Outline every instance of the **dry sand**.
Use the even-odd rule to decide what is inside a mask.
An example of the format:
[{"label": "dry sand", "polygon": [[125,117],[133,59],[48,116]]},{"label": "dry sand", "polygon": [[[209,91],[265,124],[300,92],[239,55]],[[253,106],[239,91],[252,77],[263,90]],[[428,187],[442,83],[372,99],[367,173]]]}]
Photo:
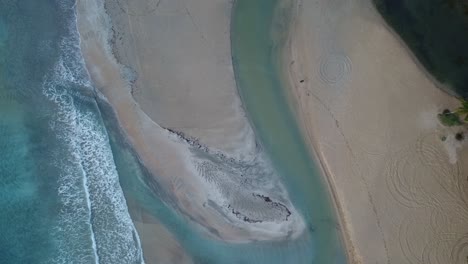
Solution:
[{"label": "dry sand", "polygon": [[[114,109],[123,130],[144,164],[159,182],[173,197],[181,212],[198,224],[201,230],[216,238],[233,242],[248,242],[254,240],[277,240],[299,236],[305,228],[304,222],[285,196],[279,197],[292,213],[287,221],[274,219],[257,223],[247,223],[230,212],[219,212],[229,210],[228,201],[220,192],[217,185],[210,182],[201,176],[200,167],[196,167],[189,144],[176,135],[159,125],[156,121],[164,123],[171,128],[180,129],[191,136],[199,136],[201,141],[211,147],[237,158],[250,158],[258,155],[252,131],[242,111],[233,81],[232,67],[227,62],[230,51],[225,30],[229,29],[230,5],[228,0],[202,0],[192,6],[190,1],[132,1],[131,10],[152,11],[146,16],[156,16],[147,20],[139,20],[146,15],[136,16],[135,21],[129,14],[129,6],[122,6],[126,1],[115,1],[113,6],[107,2],[105,11],[103,0],[79,0],[77,5],[78,15],[78,27],[81,37],[81,47],[87,68],[95,85]],[[113,16],[113,23],[120,23],[113,41],[117,56],[134,67],[135,73],[118,63],[111,50],[111,23],[106,12],[126,11]],[[148,101],[142,108],[134,98],[135,93],[141,93],[143,97],[153,101],[153,109]],[[177,110],[173,116],[167,109],[159,113],[159,104],[172,109],[173,105],[165,101],[177,100]],[[166,28],[154,33],[163,17],[176,24],[161,24]],[[211,42],[212,50],[221,54],[209,55],[203,47]],[[142,82],[133,87],[139,92],[132,91],[132,73]],[[118,43],[125,34],[131,35],[130,43]],[[172,39],[161,45],[157,33]],[[200,32],[194,34],[194,26],[205,33],[200,43]],[[195,114],[184,123],[180,113],[190,115]],[[165,65],[178,65],[174,71],[165,69]],[[164,80],[166,87],[150,86]],[[128,28],[120,24],[125,22],[120,16],[128,19]],[[271,197],[282,196],[276,188]],[[191,70],[183,69],[185,58]],[[186,88],[188,84],[189,94],[198,96],[186,96]],[[214,112],[205,117],[205,111]],[[176,73],[180,73],[181,84]],[[218,76],[217,71],[226,76]],[[184,52],[195,53],[189,56]],[[161,59],[162,55],[170,57]],[[171,49],[170,41],[174,42]],[[185,24],[179,27],[177,23]],[[145,108],[152,111],[145,112]],[[179,40],[178,35],[184,38]]]},{"label": "dry sand", "polygon": [[139,0],[135,1],[121,0],[106,1],[106,8],[117,30],[114,45],[114,52],[120,63],[134,69],[136,80],[132,88],[132,94],[145,113],[160,126],[183,132],[189,136],[197,138],[203,143],[213,148],[217,148],[234,155],[249,155],[254,151],[255,143],[254,135],[243,110],[237,92],[231,60],[230,37],[230,17],[232,1],[224,0]]},{"label": "dry sand", "polygon": [[[468,253],[468,164],[461,161],[468,159],[466,144],[454,141],[454,133],[464,128],[445,128],[439,124],[436,115],[445,108],[454,108],[459,104],[455,98],[443,92],[413,57],[401,40],[386,25],[369,0],[303,0],[298,3],[297,14],[289,44],[285,51],[285,58],[289,64],[288,79],[298,118],[308,141],[320,158],[336,196],[352,263],[409,263],[466,264]],[[444,143],[441,136],[448,136]]]}]

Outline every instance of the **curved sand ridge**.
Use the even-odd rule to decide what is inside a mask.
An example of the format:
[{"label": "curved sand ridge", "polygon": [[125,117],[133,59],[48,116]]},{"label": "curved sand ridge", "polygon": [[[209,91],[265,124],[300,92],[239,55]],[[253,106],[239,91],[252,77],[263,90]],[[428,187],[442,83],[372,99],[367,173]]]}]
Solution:
[{"label": "curved sand ridge", "polygon": [[[172,193],[174,200],[182,213],[197,223],[213,237],[234,242],[247,242],[253,240],[280,240],[299,236],[305,229],[304,220],[290,203],[288,196],[271,166],[252,142],[251,131],[241,109],[230,112],[228,116],[220,116],[227,120],[217,120],[218,130],[232,121],[234,125],[226,127],[222,135],[205,132],[205,136],[228,139],[230,135],[236,146],[246,146],[245,150],[229,148],[230,152],[216,149],[225,147],[218,141],[215,148],[208,148],[204,141],[196,139],[191,133],[193,129],[181,132],[175,128],[167,129],[161,126],[146,114],[134,100],[130,90],[131,81],[122,78],[126,71],[113,57],[108,46],[109,36],[109,23],[102,1],[81,0],[78,6],[81,44],[88,70],[95,84],[114,108],[121,125],[143,162],[153,174],[158,182]],[[196,114],[196,110],[187,105],[178,105],[180,109]],[[146,66],[137,61],[135,65],[136,75],[141,74],[140,69]],[[225,103],[225,101],[217,102],[206,101],[205,105]],[[195,116],[199,122],[210,122],[200,116]],[[212,94],[216,94],[219,87],[214,86],[215,90],[207,90]],[[230,103],[238,101],[238,97],[230,97]],[[234,85],[231,95],[237,96]],[[177,59],[182,61],[185,54],[181,54]],[[205,83],[204,89],[210,88],[210,83]],[[124,21],[116,21],[117,25],[123,25]],[[133,32],[132,38],[141,36]],[[225,13],[213,13],[224,17]],[[152,83],[146,75],[146,83]],[[129,48],[124,51],[138,52]],[[208,91],[198,91],[203,95]],[[119,29],[120,34],[127,31]],[[116,49],[126,48],[118,45]],[[168,117],[162,116],[155,116],[163,119]],[[197,45],[198,38],[192,45]],[[122,51],[121,56],[128,56]],[[119,35],[113,40],[118,41]],[[137,76],[137,81],[143,76]]]},{"label": "curved sand ridge", "polygon": [[[306,137],[319,155],[335,194],[343,225],[351,263],[444,263],[465,264],[468,256],[468,180],[466,176],[468,165],[462,161],[468,158],[467,144],[457,142],[453,137],[461,128],[445,128],[437,122],[436,114],[446,108],[454,109],[459,104],[457,100],[440,90],[399,39],[384,23],[369,0],[341,1],[303,1],[299,2],[298,14],[285,57],[290,61],[289,78],[300,122]],[[339,58],[330,58],[331,54],[340,54]],[[334,4],[340,2],[339,6],[331,8]]]},{"label": "curved sand ridge", "polygon": [[[272,169],[270,164],[266,163],[262,158],[248,162],[236,161],[232,159],[227,159],[222,156],[216,155],[210,157],[202,158],[203,153],[197,157],[195,162],[200,175],[212,185],[211,188],[216,188],[221,196],[221,199],[225,200],[224,206],[219,208],[226,215],[233,215],[240,220],[251,223],[274,222],[281,222],[288,221],[296,216],[291,216],[290,205],[289,201],[285,200],[286,195],[279,182],[277,177]],[[220,203],[215,200],[214,203]]]},{"label": "curved sand ridge", "polygon": [[[290,202],[287,197],[287,193],[279,181],[279,178],[262,152],[255,153],[253,160],[237,160],[218,151],[213,151],[202,145],[195,139],[191,139],[179,132],[169,131],[173,137],[177,137],[177,141],[187,148],[184,152],[186,166],[190,168],[193,177],[198,177],[204,187],[206,196],[203,207],[224,217],[232,226],[243,229],[247,228],[245,234],[255,240],[263,240],[295,237],[299,236],[305,228],[303,221]],[[187,201],[194,195],[192,188],[187,185],[187,180],[175,173],[172,179],[173,193],[183,196]],[[208,230],[214,227],[205,223],[199,222]],[[250,230],[256,235],[249,234]],[[232,240],[226,237],[225,240]]]},{"label": "curved sand ridge", "polygon": [[[231,59],[229,30],[231,5],[230,1],[199,0],[195,1],[186,0],[151,2],[146,0],[130,1],[106,1],[106,7],[114,27],[113,52],[120,64],[132,70],[135,76],[131,85],[133,97],[147,116],[163,127],[182,132],[186,135],[196,138],[211,148],[222,150],[241,159],[255,152],[255,137],[247,119],[237,92]],[[147,10],[154,12],[142,14],[140,10]],[[140,13],[139,17],[129,14],[129,12]]]}]

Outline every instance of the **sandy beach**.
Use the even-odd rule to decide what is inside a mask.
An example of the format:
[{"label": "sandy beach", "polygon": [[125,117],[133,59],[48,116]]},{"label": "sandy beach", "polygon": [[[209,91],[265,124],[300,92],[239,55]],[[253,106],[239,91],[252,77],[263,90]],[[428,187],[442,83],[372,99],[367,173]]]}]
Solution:
[{"label": "sandy beach", "polygon": [[388,27],[369,1],[320,0],[316,1],[298,1],[296,17],[288,46],[284,52],[284,60],[289,66],[285,73],[289,81],[291,100],[295,106],[299,122],[312,152],[319,157],[333,190],[343,224],[343,229],[351,263],[465,263],[468,252],[468,225],[468,182],[466,176],[468,165],[462,162],[468,155],[465,143],[456,142],[453,135],[465,128],[447,128],[439,124],[436,114],[447,108],[452,109],[458,106],[458,100],[443,91],[417,62],[401,40]]},{"label": "sandy beach", "polygon": [[[192,6],[184,1],[158,1],[156,6],[152,1],[108,1],[80,0],[77,5],[79,30],[81,37],[81,47],[87,68],[98,90],[114,109],[121,126],[142,161],[155,178],[172,196],[178,210],[209,236],[231,242],[243,242],[269,240],[280,240],[297,237],[302,234],[305,227],[303,219],[287,198],[287,194],[276,176],[268,170],[270,166],[256,146],[253,133],[242,109],[235,85],[230,60],[229,34],[230,1],[202,1],[197,5]],[[243,170],[239,169],[241,164],[247,164],[247,170],[257,169],[272,177],[268,184],[247,186],[242,185]],[[150,225],[136,224],[144,242]],[[167,43],[161,43],[160,35],[167,35]],[[207,54],[206,45],[216,52]],[[167,24],[160,21],[171,20],[170,31]],[[190,51],[190,57],[180,50]],[[149,14],[138,12],[152,10]],[[106,12],[112,17],[112,22]]]},{"label": "sandy beach", "polygon": [[[351,263],[465,263],[468,252],[468,216],[467,165],[460,162],[467,157],[466,143],[456,141],[454,135],[464,128],[447,128],[440,125],[436,115],[445,108],[454,109],[459,101],[445,92],[424,70],[404,44],[383,21],[369,0],[334,0],[304,1],[296,2],[296,12],[288,44],[284,51],[285,84],[300,125],[312,155],[319,160],[334,197],[349,258]],[[263,164],[262,155],[256,147],[255,138],[239,99],[234,81],[229,43],[230,1],[107,1],[79,0],[78,17],[81,44],[87,67],[95,85],[114,109],[122,128],[144,164],[162,186],[170,192],[181,213],[198,225],[201,231],[215,238],[232,242],[248,242],[254,240],[279,240],[300,235],[305,227],[301,217],[290,203],[278,180],[272,180],[274,187],[262,191],[281,203],[293,216],[287,221],[281,220],[283,212],[277,208],[266,211],[267,221],[246,223],[220,209],[231,201],[224,190],[237,184],[234,167],[202,166],[207,161],[194,154],[194,148],[208,149],[204,155],[223,155],[246,163]],[[145,255],[152,259],[162,256],[168,261],[190,262],[177,242],[155,219],[142,215],[136,224],[146,251],[156,245],[152,238],[157,235],[167,238],[163,254]],[[238,202],[261,207],[263,200],[254,199]],[[216,182],[204,174],[220,170],[235,174],[215,174]],[[248,215],[256,217],[255,208]]]},{"label": "sandy beach", "polygon": [[254,152],[255,138],[241,105],[237,92],[231,60],[229,27],[232,1],[217,1],[211,0],[189,1],[184,0],[172,1],[128,1],[121,0],[117,1],[106,1],[106,10],[111,18],[115,31],[113,43],[113,52],[120,64],[124,65],[131,70],[135,81],[132,85],[132,95],[144,113],[160,126],[182,132],[187,135],[198,139],[204,144],[238,156],[248,155]]}]

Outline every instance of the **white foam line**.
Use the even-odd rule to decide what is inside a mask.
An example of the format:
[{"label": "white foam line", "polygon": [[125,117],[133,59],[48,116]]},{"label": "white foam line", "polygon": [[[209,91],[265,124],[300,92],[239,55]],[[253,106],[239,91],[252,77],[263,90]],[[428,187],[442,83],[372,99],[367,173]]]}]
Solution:
[{"label": "white foam line", "polygon": [[[95,264],[99,264],[99,257],[97,253],[97,247],[94,230],[92,223],[92,217],[91,202],[86,172],[85,171],[81,162],[80,163],[80,168],[84,176],[83,177],[83,187],[85,192],[85,196],[89,213],[88,216],[90,228],[90,235],[92,243],[93,252],[95,257]],[[78,35],[78,49],[81,54],[80,44],[81,42],[81,38],[78,31],[77,25],[78,21],[77,22],[76,7],[77,3],[76,2],[72,5],[74,17],[75,31]],[[81,63],[85,69],[84,64],[84,59]],[[89,74],[86,69],[88,76],[89,79]]]},{"label": "white foam line", "polygon": [[80,161],[81,166],[80,167],[80,168],[83,173],[83,188],[85,192],[85,194],[89,215],[88,213],[89,219],[90,231],[90,235],[92,243],[92,246],[95,258],[95,264],[99,264],[99,257],[97,253],[97,248],[94,231],[92,223],[92,216],[91,203],[89,191],[87,181],[87,175]]},{"label": "white foam line", "polygon": [[[98,246],[96,240],[96,236],[92,221],[93,209],[93,203],[97,203],[96,206],[104,206],[99,201],[93,200],[90,191],[90,183],[88,178],[92,176],[97,176],[96,188],[103,187],[107,187],[111,184],[117,182],[117,189],[107,190],[103,190],[106,195],[110,198],[112,202],[113,212],[121,228],[127,229],[132,237],[127,237],[125,243],[133,241],[136,251],[132,257],[141,259],[141,263],[144,263],[140,239],[133,223],[130,218],[123,193],[118,180],[118,174],[115,168],[115,163],[112,153],[100,153],[102,159],[106,160],[111,170],[101,170],[96,171],[94,166],[85,166],[89,160],[85,158],[93,158],[93,153],[86,153],[88,148],[94,149],[99,146],[88,141],[85,147],[81,146],[82,140],[86,141],[89,139],[102,139],[102,143],[109,143],[109,139],[106,130],[100,131],[93,131],[95,125],[93,120],[88,120],[86,114],[78,113],[72,97],[66,91],[59,94],[55,85],[64,84],[77,84],[88,88],[93,89],[89,79],[89,73],[85,66],[79,43],[81,40],[77,28],[76,1],[73,5],[74,25],[72,20],[69,26],[71,36],[63,37],[60,47],[63,53],[60,59],[56,64],[50,76],[46,76],[44,84],[44,94],[52,101],[56,103],[61,109],[58,114],[58,122],[63,121],[71,127],[64,127],[65,137],[69,138],[70,146],[75,153],[75,157],[83,176],[81,180],[85,198],[86,204],[88,210],[87,215],[90,232],[91,244],[96,264],[100,263],[100,258],[97,251]],[[104,146],[105,151],[111,151],[109,146]],[[87,174],[86,169],[91,169],[92,175]],[[102,180],[99,176],[108,176],[109,178]],[[102,120],[99,112],[95,114]],[[88,76],[82,76],[85,72]],[[114,195],[121,196],[116,198]],[[91,127],[87,126],[91,123]]]},{"label": "white foam line", "polygon": [[[74,23],[75,26],[74,31],[78,37],[78,44],[77,48],[79,53],[80,53],[80,62],[83,66],[84,69],[87,74],[89,79],[90,79],[90,75],[88,70],[85,65],[84,59],[82,55],[81,44],[81,37],[78,28],[78,18],[76,12],[76,8],[77,4],[76,1],[73,5]],[[132,220],[130,220],[130,226],[132,230],[132,232],[136,239],[136,245],[138,249],[138,254],[140,255],[141,259],[141,263],[144,264],[143,254],[143,250],[142,250],[140,238],[137,232]],[[86,195],[89,208],[91,207],[91,202],[89,198],[89,194],[88,187],[86,187]],[[97,252],[94,234],[93,230],[92,232],[93,248],[95,250],[96,256],[97,256]],[[128,214],[128,208],[126,205],[126,200],[124,196],[123,192],[121,192],[123,199],[124,205],[123,203],[124,208]],[[90,211],[90,222],[91,220],[91,209]],[[107,131],[105,131],[107,137]],[[97,262],[98,263],[99,262],[97,257]],[[87,179],[85,178],[85,179],[87,183]],[[118,173],[117,176],[118,178]]]}]

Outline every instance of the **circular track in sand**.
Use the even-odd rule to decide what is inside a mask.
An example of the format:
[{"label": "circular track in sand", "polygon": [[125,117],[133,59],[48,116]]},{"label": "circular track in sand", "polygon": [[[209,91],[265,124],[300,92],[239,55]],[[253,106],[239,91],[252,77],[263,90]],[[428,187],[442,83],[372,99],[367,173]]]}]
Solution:
[{"label": "circular track in sand", "polygon": [[444,150],[437,147],[437,135],[432,134],[423,135],[414,143],[397,153],[394,153],[388,161],[386,169],[386,179],[388,189],[396,201],[407,207],[436,207],[445,200],[456,201],[457,197],[461,197],[465,194],[461,190],[461,180],[459,164],[452,165],[447,162],[448,158]]},{"label": "circular track in sand", "polygon": [[439,236],[439,237],[434,239],[430,239],[426,244],[423,251],[422,256],[421,263],[428,264],[446,264],[450,263],[457,264],[463,264],[467,263],[468,259],[468,234],[444,233]]},{"label": "circular track in sand", "polygon": [[351,61],[348,56],[340,53],[335,53],[321,58],[320,62],[319,71],[319,76],[320,80],[327,84],[334,84],[345,79],[350,73],[352,69],[352,65]]},{"label": "circular track in sand", "polygon": [[454,263],[468,263],[468,234],[465,234],[457,240],[455,244],[452,248],[451,255],[450,253],[450,258],[453,262]]}]

